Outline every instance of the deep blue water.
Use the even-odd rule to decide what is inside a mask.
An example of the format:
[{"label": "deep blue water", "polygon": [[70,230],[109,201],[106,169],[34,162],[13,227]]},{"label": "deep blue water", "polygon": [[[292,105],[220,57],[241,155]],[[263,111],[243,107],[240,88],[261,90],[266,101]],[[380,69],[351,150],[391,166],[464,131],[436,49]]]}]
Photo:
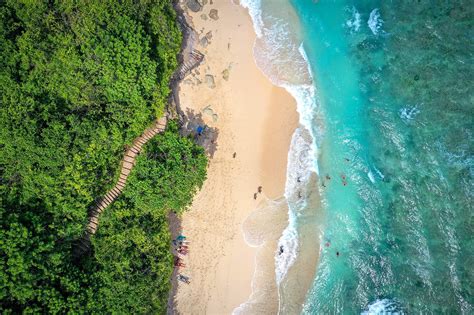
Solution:
[{"label": "deep blue water", "polygon": [[307,314],[358,313],[375,309],[404,313],[443,314],[473,313],[474,249],[473,235],[474,229],[473,195],[474,181],[474,113],[473,72],[474,6],[472,2],[384,1],[327,1],[291,0],[303,28],[303,45],[312,70],[324,124],[318,163],[325,215],[322,250],[316,278],[303,310]]}]

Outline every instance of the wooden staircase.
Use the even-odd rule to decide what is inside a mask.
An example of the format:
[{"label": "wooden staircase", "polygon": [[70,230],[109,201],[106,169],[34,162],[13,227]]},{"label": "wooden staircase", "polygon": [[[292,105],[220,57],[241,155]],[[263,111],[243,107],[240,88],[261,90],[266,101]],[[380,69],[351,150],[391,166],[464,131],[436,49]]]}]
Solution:
[{"label": "wooden staircase", "polygon": [[120,176],[115,186],[106,193],[103,197],[98,200],[89,213],[89,217],[85,232],[81,239],[76,243],[73,250],[73,255],[78,258],[90,250],[90,237],[95,234],[98,228],[100,215],[109,205],[115,201],[122,192],[125,187],[127,179],[132,169],[135,164],[137,155],[139,154],[144,144],[146,143],[157,134],[162,132],[165,130],[167,118],[163,117],[155,121],[155,122],[152,126],[145,130],[143,134],[135,139],[132,146],[127,150],[123,159]]},{"label": "wooden staircase", "polygon": [[179,79],[181,80],[185,78],[185,76],[195,68],[198,67],[203,60],[204,59],[204,55],[202,53],[195,49],[193,49],[189,54],[188,58],[182,63],[180,68],[178,72]]}]

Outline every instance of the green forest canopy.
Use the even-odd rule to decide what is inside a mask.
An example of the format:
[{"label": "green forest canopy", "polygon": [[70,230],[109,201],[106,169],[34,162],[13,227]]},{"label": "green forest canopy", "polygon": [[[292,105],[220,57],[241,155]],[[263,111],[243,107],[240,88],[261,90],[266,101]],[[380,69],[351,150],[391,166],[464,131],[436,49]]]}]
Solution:
[{"label": "green forest canopy", "polygon": [[16,1],[0,1],[0,84],[1,88],[0,131],[0,312],[51,313],[80,312],[95,313],[161,313],[165,310],[172,264],[167,216],[169,211],[181,211],[189,204],[194,193],[204,180],[207,161],[203,150],[188,139],[179,136],[177,123],[171,121],[165,133],[157,136],[146,145],[133,170],[123,194],[104,214],[97,234],[92,241],[93,254],[78,262],[71,258],[72,243],[83,233],[89,207],[114,184],[125,147],[157,117],[163,114],[169,93],[170,78],[177,66],[176,56],[181,43],[181,36],[170,0],[152,1]]}]

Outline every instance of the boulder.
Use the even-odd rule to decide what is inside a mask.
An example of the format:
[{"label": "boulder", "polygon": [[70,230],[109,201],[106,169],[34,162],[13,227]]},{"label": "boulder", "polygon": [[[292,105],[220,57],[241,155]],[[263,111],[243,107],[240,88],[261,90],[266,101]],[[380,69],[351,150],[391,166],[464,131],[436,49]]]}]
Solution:
[{"label": "boulder", "polygon": [[186,0],[186,5],[190,10],[194,12],[198,12],[201,11],[202,7],[198,0]]},{"label": "boulder", "polygon": [[208,87],[212,89],[216,87],[214,77],[213,75],[206,74],[208,75],[205,75],[205,81]]},{"label": "boulder", "polygon": [[218,10],[214,9],[211,9],[209,13],[209,17],[214,20],[218,20],[219,18],[218,14]]},{"label": "boulder", "polygon": [[222,71],[222,76],[224,80],[228,81],[230,73],[229,69],[224,69],[226,70]]},{"label": "boulder", "polygon": [[206,38],[208,37],[203,37],[202,39],[201,37],[200,44],[202,47],[207,47],[209,43],[208,39]]}]

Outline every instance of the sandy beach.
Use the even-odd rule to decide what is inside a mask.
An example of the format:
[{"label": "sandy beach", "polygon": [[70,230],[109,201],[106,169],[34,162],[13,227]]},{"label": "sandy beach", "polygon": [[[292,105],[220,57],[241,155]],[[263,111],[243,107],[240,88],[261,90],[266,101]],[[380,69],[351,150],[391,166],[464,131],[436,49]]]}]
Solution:
[{"label": "sandy beach", "polygon": [[[194,47],[205,55],[205,61],[180,84],[179,94],[181,110],[200,117],[209,127],[217,129],[216,150],[210,161],[207,180],[188,211],[183,215],[181,224],[183,233],[190,242],[190,253],[183,258],[187,267],[181,271],[192,280],[189,285],[180,283],[175,297],[173,313],[184,314],[228,314],[248,299],[252,292],[251,284],[255,269],[256,249],[245,242],[242,227],[243,221],[264,201],[277,199],[283,196],[286,175],[287,157],[291,136],[298,123],[295,101],[284,89],[274,86],[256,66],[253,55],[253,45],[255,36],[250,17],[245,9],[229,1],[215,1],[206,5],[198,12],[191,12],[185,4],[181,5],[189,15],[189,23],[199,34],[200,42]],[[262,193],[253,198],[260,185]],[[285,222],[286,214],[281,216],[280,222]]]}]

